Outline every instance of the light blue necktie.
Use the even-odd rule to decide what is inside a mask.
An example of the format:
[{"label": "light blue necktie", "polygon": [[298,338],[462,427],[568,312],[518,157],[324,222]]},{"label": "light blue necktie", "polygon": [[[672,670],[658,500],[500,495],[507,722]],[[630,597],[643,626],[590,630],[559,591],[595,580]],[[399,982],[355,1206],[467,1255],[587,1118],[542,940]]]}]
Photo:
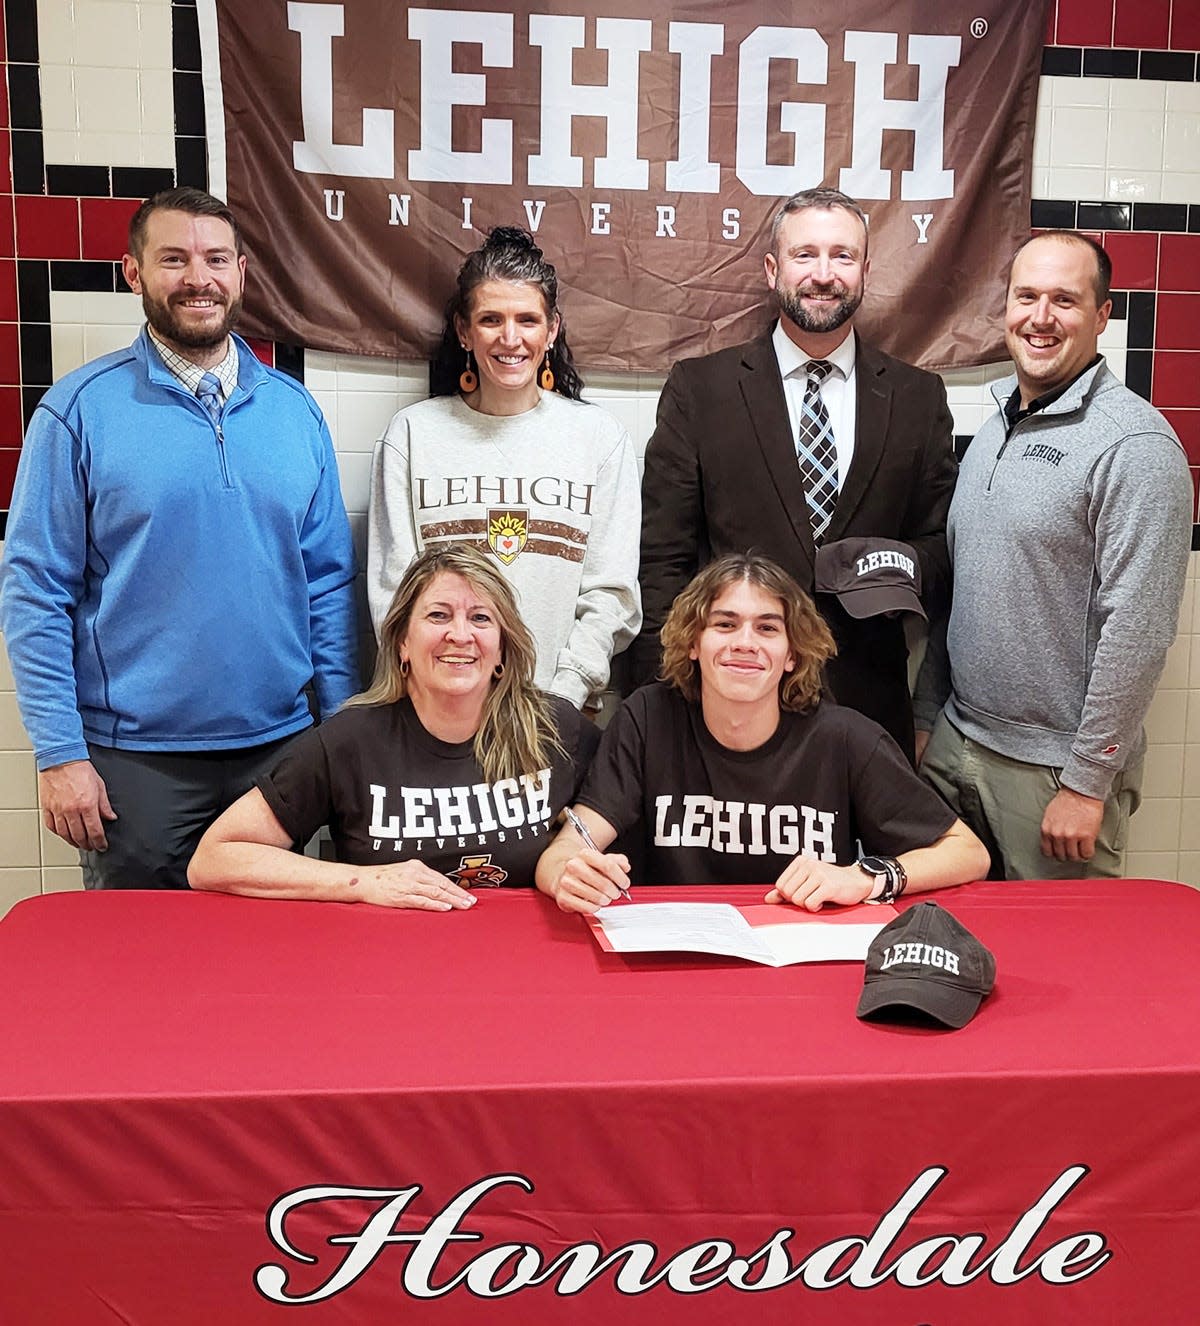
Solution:
[{"label": "light blue necktie", "polygon": [[211,373],[205,373],[200,380],[196,392],[197,397],[204,405],[215,423],[219,423],[222,409],[223,399],[220,381],[217,376]]},{"label": "light blue necktie", "polygon": [[838,498],[838,476],[837,455],[829,415],[820,393],[820,385],[836,366],[825,360],[809,360],[805,366],[808,379],[800,413],[797,443],[797,457],[806,493],[815,544],[819,542],[830,522]]}]

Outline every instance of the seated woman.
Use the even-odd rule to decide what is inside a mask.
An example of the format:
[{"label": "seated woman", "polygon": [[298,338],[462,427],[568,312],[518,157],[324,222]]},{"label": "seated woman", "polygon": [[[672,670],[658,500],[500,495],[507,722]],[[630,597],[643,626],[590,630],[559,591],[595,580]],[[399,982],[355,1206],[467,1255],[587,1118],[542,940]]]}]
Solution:
[{"label": "seated woman", "polygon": [[423,549],[467,538],[489,552],[517,589],[520,606],[537,648],[536,684],[580,707],[608,685],[611,658],[633,638],[641,623],[639,586],[640,490],[635,453],[626,430],[612,415],[579,399],[583,383],[575,371],[559,311],[557,275],[527,231],[497,227],[463,265],[449,306],[442,343],[431,369],[431,398],[396,413],[376,449],[369,506],[367,584],[371,613],[377,632],[397,583],[411,560]]},{"label": "seated woman", "polygon": [[990,861],[981,843],[912,769],[890,736],[870,719],[820,698],[820,669],[834,651],[832,636],[810,600],[780,567],[756,555],[733,555],[712,563],[679,595],[662,630],[664,682],[645,687],[630,697],[605,732],[575,809],[598,850],[590,850],[573,827],[565,827],[545,850],[537,869],[537,885],[567,911],[593,912],[616,899],[630,867],[625,856],[604,851],[620,833],[639,832],[646,847],[646,883],[774,883],[765,901],[794,903],[815,911],[825,903],[853,904],[955,885],[986,876]]},{"label": "seated woman", "polygon": [[[535,864],[556,817],[574,796],[598,739],[594,726],[565,701],[541,694],[532,684],[534,649],[507,583],[486,555],[467,545],[448,545],[425,553],[408,569],[385,619],[373,685],[328,720],[295,739],[272,772],[218,818],[203,837],[188,871],[191,887],[265,897],[353,902],[442,910],[469,907],[475,900],[471,887],[532,885]],[[325,824],[331,829],[336,862],[311,859],[291,851]]]}]

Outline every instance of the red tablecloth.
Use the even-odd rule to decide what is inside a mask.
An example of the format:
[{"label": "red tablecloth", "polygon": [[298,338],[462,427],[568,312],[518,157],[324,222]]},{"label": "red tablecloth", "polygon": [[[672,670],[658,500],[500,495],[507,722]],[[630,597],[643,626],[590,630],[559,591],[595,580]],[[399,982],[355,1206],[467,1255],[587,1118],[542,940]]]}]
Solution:
[{"label": "red tablecloth", "polygon": [[[974,885],[939,897],[998,957],[997,988],[968,1027],[952,1033],[857,1022],[861,964],[804,965],[775,970],[712,957],[602,954],[582,924],[530,892],[486,892],[471,913],[438,914],[176,894],[51,895],[19,904],[0,925],[0,1313],[4,1326],[212,1326],[216,1323],[774,1323],[1179,1326],[1198,1320],[1190,1266],[1200,1246],[1200,895],[1180,885],[1131,882]],[[637,889],[634,898],[758,900],[763,891]]]}]

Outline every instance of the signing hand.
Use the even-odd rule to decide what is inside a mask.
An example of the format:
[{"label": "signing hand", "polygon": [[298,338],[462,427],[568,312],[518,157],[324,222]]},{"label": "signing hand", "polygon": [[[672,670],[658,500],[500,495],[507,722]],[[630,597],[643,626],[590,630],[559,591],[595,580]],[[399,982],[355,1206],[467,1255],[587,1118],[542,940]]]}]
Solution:
[{"label": "signing hand", "polygon": [[797,856],[790,862],[765,898],[766,903],[789,903],[816,912],[826,902],[844,905],[852,905],[864,902],[874,889],[876,880],[856,865],[845,867]]},{"label": "signing hand", "polygon": [[477,897],[418,860],[410,859],[378,867],[362,867],[347,884],[358,893],[358,900],[381,906],[444,911],[469,908],[476,903]]},{"label": "signing hand", "polygon": [[52,767],[38,773],[39,795],[43,821],[46,828],[80,850],[105,851],[108,845],[103,822],[118,819],[111,807],[104,782],[90,761],[79,760]]},{"label": "signing hand", "polygon": [[585,848],[566,862],[554,887],[553,896],[560,909],[567,912],[593,913],[617,899],[626,885],[630,867],[629,859],[623,854],[602,853]]},{"label": "signing hand", "polygon": [[1096,838],[1101,828],[1105,804],[1103,800],[1086,796],[1063,786],[1048,804],[1041,826],[1041,854],[1062,861],[1089,861],[1094,854]]}]

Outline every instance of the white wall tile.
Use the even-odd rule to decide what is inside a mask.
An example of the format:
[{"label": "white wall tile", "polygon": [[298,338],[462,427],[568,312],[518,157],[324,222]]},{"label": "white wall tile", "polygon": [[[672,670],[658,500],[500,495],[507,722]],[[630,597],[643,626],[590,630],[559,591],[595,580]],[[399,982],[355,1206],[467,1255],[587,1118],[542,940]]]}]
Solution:
[{"label": "white wall tile", "polygon": [[141,326],[142,314],[140,298],[129,292],[116,293],[94,292],[68,292],[51,290],[50,297],[51,322],[55,324],[66,323],[120,325],[135,328]]},{"label": "white wall tile", "polygon": [[1177,878],[1179,867],[1179,853],[1163,851],[1131,851],[1127,853],[1126,866],[1127,878],[1157,879],[1171,881]]},{"label": "white wall tile", "polygon": [[1184,755],[1184,745],[1180,743],[1149,745],[1146,752],[1142,785],[1142,795],[1147,798],[1178,797],[1182,786]]},{"label": "white wall tile", "polygon": [[39,842],[39,813],[35,810],[2,810],[0,814],[0,865],[10,867],[38,867],[40,863]]},{"label": "white wall tile", "polygon": [[78,866],[72,867],[47,867],[42,870],[42,887],[44,893],[48,893],[83,890],[82,869]]},{"label": "white wall tile", "polygon": [[1111,201],[1144,202],[1156,202],[1161,200],[1162,184],[1162,172],[1155,170],[1131,170],[1117,171],[1109,171],[1103,197]]},{"label": "white wall tile", "polygon": [[136,4],[107,0],[101,4],[93,0],[75,4],[75,42],[73,60],[75,64],[123,70],[136,70],[140,63],[138,11]]},{"label": "white wall tile", "polygon": [[1165,81],[1145,79],[1113,79],[1107,80],[1109,89],[1109,104],[1113,114],[1111,120],[1124,119],[1126,112],[1152,112],[1160,118],[1164,114],[1167,85]]},{"label": "white wall tile", "polygon": [[[1159,201],[1166,203],[1194,203],[1200,196],[1200,173],[1190,173],[1164,171]],[[1192,159],[1200,161],[1200,143],[1196,148],[1197,155]]]},{"label": "white wall tile", "polygon": [[1200,852],[1189,852],[1181,851],[1179,855],[1178,881],[1200,889]]},{"label": "white wall tile", "polygon": [[1049,85],[1052,103],[1056,106],[1085,106],[1107,108],[1109,104],[1109,79],[1049,76],[1040,79],[1040,88]]},{"label": "white wall tile", "polygon": [[78,323],[56,323],[51,325],[51,348],[53,377],[56,382],[67,373],[82,365],[90,357],[85,354],[85,327]]},{"label": "white wall tile", "polygon": [[1178,848],[1181,819],[1181,800],[1177,796],[1162,798],[1145,797],[1130,824],[1129,851],[1150,851]]},{"label": "white wall tile", "polygon": [[1159,689],[1151,703],[1145,724],[1146,735],[1149,742],[1168,744],[1179,741],[1179,733],[1185,730],[1188,695],[1187,690],[1165,690]]},{"label": "white wall tile", "polygon": [[1103,109],[1082,107],[1055,108],[1048,158],[1050,166],[1081,167],[1105,166],[1108,117]]},{"label": "white wall tile", "polygon": [[124,69],[77,65],[74,69],[75,92],[78,100],[80,123],[90,131],[127,132],[140,121],[139,85],[136,70],[132,68]]},{"label": "white wall tile", "polygon": [[1189,666],[1192,650],[1192,640],[1190,634],[1180,633],[1168,651],[1163,674],[1158,689],[1186,689],[1189,685]]},{"label": "white wall tile", "polygon": [[396,391],[352,391],[338,394],[338,428],[336,440],[339,453],[371,453],[398,407]]},{"label": "white wall tile", "polygon": [[1049,181],[1046,197],[1090,201],[1103,200],[1108,184],[1108,175],[1102,165],[1091,167],[1075,167],[1055,166],[1049,167]]},{"label": "white wall tile", "polygon": [[28,867],[0,868],[0,917],[6,914],[13,906],[27,898],[39,896],[41,891],[40,873],[36,868]]},{"label": "white wall tile", "polygon": [[0,752],[0,809],[36,809],[37,803],[35,762],[32,754],[20,752]]},{"label": "white wall tile", "polygon": [[1200,798],[1184,798],[1181,803],[1181,825],[1179,845],[1181,851],[1200,852]]},{"label": "white wall tile", "polygon": [[1110,173],[1131,170],[1139,172],[1161,170],[1164,124],[1162,112],[1129,111],[1111,121],[1108,135],[1106,165]]},{"label": "white wall tile", "polygon": [[79,863],[79,851],[57,835],[48,830],[43,824],[40,828],[40,841],[41,861],[43,868],[62,867],[77,867]]},{"label": "white wall tile", "polygon": [[[68,136],[61,139],[55,137],[54,142],[73,142],[73,137],[79,130],[79,117],[74,88],[73,71],[66,63],[60,64],[42,63],[39,74],[43,133]],[[43,148],[50,162],[61,163],[61,157],[50,155],[48,146],[44,143]]]},{"label": "white wall tile", "polygon": [[139,31],[138,35],[139,65],[143,70],[170,70],[172,65],[171,0],[161,0],[161,3],[139,3]]},{"label": "white wall tile", "polygon": [[[0,750],[15,751],[28,751],[32,749],[21,719],[14,692],[0,692]],[[0,865],[4,861],[0,855]]]},{"label": "white wall tile", "polygon": [[341,452],[338,457],[338,464],[343,498],[347,511],[353,513],[366,512],[368,508],[371,468],[371,456],[367,453]]}]

